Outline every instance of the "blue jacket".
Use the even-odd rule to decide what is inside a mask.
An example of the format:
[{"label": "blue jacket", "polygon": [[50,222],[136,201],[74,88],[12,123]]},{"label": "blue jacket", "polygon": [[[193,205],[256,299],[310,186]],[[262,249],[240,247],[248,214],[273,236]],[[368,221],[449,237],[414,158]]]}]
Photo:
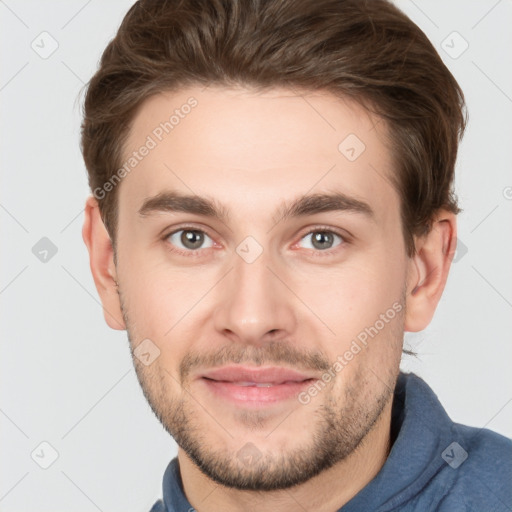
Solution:
[{"label": "blue jacket", "polygon": [[[374,479],[337,512],[408,512],[412,511],[431,512],[512,512],[512,440],[486,429],[473,428],[452,422],[429,386],[416,375],[401,373],[398,379],[393,403],[392,434],[394,441],[391,451],[384,465]],[[169,464],[165,472],[163,482],[163,500],[158,500],[149,512],[194,512],[193,508],[184,495],[177,456]]]}]

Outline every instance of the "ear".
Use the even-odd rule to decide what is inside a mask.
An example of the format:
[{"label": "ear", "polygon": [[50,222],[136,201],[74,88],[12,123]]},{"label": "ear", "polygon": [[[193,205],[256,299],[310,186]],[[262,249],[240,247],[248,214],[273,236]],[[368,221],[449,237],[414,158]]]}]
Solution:
[{"label": "ear", "polygon": [[409,261],[406,304],[405,331],[417,332],[426,328],[431,321],[444,289],[448,276],[449,271],[456,249],[457,238],[456,215],[445,210],[440,210],[433,221],[432,228],[429,233],[415,240],[416,246],[416,253]]},{"label": "ear", "polygon": [[99,207],[96,199],[92,195],[86,200],[85,211],[85,218],[82,233],[83,239],[87,247],[89,253],[90,267],[96,287],[102,303],[105,321],[112,329],[121,330],[126,329],[122,314],[119,296],[117,290],[117,279],[116,268],[114,262],[114,254],[111,241],[100,214]]}]

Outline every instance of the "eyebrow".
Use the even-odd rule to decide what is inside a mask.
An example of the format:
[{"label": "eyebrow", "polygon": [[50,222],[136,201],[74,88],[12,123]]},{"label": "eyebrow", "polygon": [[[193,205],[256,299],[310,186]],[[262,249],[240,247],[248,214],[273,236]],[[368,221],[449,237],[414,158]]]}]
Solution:
[{"label": "eyebrow", "polygon": [[[294,200],[290,203],[285,202],[280,205],[272,219],[276,223],[282,220],[332,211],[337,211],[362,214],[373,220],[375,216],[374,212],[368,203],[339,192],[332,193],[321,193],[305,195]],[[196,195],[185,195],[175,192],[167,191],[145,199],[138,212],[141,217],[146,217],[156,213],[181,212],[200,215],[226,222],[229,220],[229,211],[215,199]]]}]

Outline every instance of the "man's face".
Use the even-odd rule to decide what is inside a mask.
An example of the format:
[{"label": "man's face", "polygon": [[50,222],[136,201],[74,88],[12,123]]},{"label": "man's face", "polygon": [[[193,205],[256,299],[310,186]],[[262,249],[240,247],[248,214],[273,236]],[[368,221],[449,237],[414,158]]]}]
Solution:
[{"label": "man's face", "polygon": [[[327,94],[299,96],[286,89],[260,93],[243,89],[191,88],[178,93],[158,95],[146,101],[136,115],[125,149],[126,159],[143,145],[151,147],[119,185],[119,215],[116,270],[123,315],[133,350],[144,341],[158,357],[148,365],[133,357],[138,377],[151,408],[187,455],[211,478],[226,485],[242,489],[270,490],[303,482],[351,454],[389,408],[402,350],[406,280],[409,264],[402,234],[399,197],[388,180],[394,171],[390,153],[384,143],[384,126],[359,106]],[[219,219],[206,210],[188,211],[193,201],[181,201],[177,210],[170,207],[178,201],[150,201],[159,195],[170,194],[208,199],[225,216]],[[178,109],[179,119],[167,133],[160,126]],[[283,216],[286,208],[302,199],[302,205]],[[182,108],[192,96],[198,103],[191,108]],[[337,200],[326,201],[319,196],[339,194]],[[317,195],[317,202],[303,198]]]}]

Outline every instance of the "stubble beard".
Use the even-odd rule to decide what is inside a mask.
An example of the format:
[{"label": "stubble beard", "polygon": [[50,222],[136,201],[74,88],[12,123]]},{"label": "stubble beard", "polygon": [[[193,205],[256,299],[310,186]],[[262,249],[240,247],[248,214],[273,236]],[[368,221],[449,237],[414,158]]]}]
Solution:
[{"label": "stubble beard", "polygon": [[[133,354],[135,336],[126,310],[121,299],[121,306],[130,344],[136,374],[144,395],[155,415],[169,434],[204,474],[219,484],[239,490],[269,491],[289,488],[305,482],[349,457],[355,451],[378,422],[386,406],[392,399],[398,373],[394,369],[379,377],[379,381],[386,380],[381,387],[381,391],[376,397],[372,391],[372,379],[364,365],[360,364],[358,372],[345,386],[342,397],[336,397],[326,388],[310,403],[321,403],[312,412],[311,419],[306,426],[309,434],[306,439],[297,441],[297,447],[284,453],[255,446],[247,435],[246,445],[242,443],[230,450],[216,448],[234,441],[226,431],[217,441],[211,439],[212,433],[222,432],[221,424],[222,418],[215,419],[215,412],[208,414],[190,394],[185,385],[180,397],[172,396],[167,383],[179,380],[157,364],[145,366]],[[239,413],[237,419],[249,429],[256,429],[267,424],[265,414],[252,411],[248,413]],[[403,337],[403,329],[394,328],[390,331],[391,343],[395,343],[399,334]],[[243,449],[253,452],[251,457],[243,457]],[[297,409],[307,406],[297,403]],[[219,425],[213,425],[216,420],[220,421]]]}]

